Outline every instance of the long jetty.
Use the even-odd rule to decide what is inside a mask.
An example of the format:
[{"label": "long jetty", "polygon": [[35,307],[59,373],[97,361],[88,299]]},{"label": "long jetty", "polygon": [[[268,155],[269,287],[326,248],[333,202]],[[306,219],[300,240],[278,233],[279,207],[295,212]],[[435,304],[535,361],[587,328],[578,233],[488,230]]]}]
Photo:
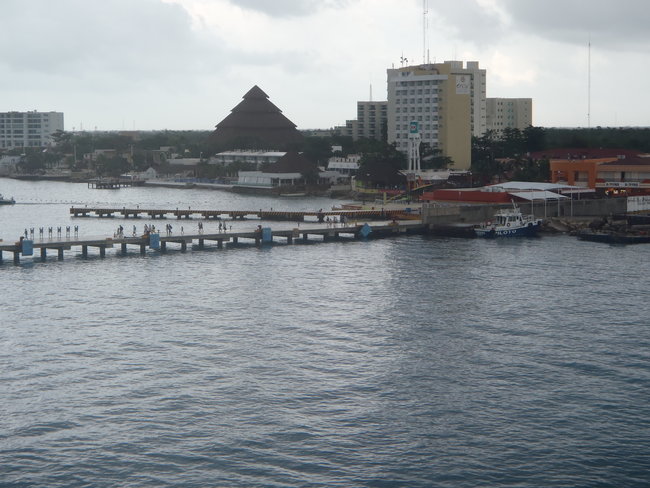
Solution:
[{"label": "long jetty", "polygon": [[13,253],[13,262],[19,265],[21,256],[32,256],[39,250],[41,260],[45,262],[49,250],[56,252],[59,260],[64,260],[64,252],[77,248],[76,254],[87,258],[89,248],[98,248],[100,257],[105,257],[106,250],[119,247],[122,254],[126,254],[129,246],[135,246],[143,256],[149,249],[162,253],[166,252],[169,244],[175,244],[183,253],[196,242],[198,249],[204,249],[207,241],[216,242],[216,248],[222,248],[225,243],[237,244],[241,241],[247,241],[257,246],[274,244],[278,239],[289,244],[312,240],[324,242],[346,239],[352,240],[396,236],[407,234],[425,234],[429,227],[420,221],[395,221],[371,226],[369,224],[319,227],[310,229],[296,228],[285,230],[275,230],[259,226],[256,230],[241,232],[226,231],[215,233],[179,234],[152,234],[136,236],[95,237],[84,238],[78,237],[66,237],[44,238],[32,240],[23,240],[10,244],[0,243],[0,263],[3,263],[3,252]]},{"label": "long jetty", "polygon": [[218,210],[184,209],[178,208],[172,209],[135,208],[85,207],[70,207],[70,214],[75,217],[85,217],[94,216],[102,218],[120,217],[127,218],[136,218],[147,216],[152,219],[169,217],[178,219],[185,218],[222,219],[220,218],[240,219],[255,218],[263,220],[305,221],[306,217],[311,217],[321,222],[328,217],[344,217],[350,220],[419,219],[419,215],[408,210],[401,209],[397,210],[380,208],[379,209],[298,211],[272,210]]}]

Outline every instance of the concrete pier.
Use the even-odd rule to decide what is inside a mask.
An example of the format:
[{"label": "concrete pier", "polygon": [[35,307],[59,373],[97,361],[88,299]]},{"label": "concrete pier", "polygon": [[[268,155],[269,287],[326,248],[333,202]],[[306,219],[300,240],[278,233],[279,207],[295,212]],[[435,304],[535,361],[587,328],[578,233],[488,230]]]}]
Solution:
[{"label": "concrete pier", "polygon": [[[99,257],[105,257],[107,249],[119,246],[121,255],[127,254],[128,246],[136,246],[143,255],[149,250],[162,253],[166,253],[169,244],[178,245],[183,253],[196,242],[198,249],[204,249],[209,241],[216,242],[216,248],[223,248],[225,243],[236,245],[243,241],[252,242],[255,246],[270,245],[280,242],[291,245],[298,241],[307,242],[312,239],[323,242],[335,241],[342,239],[367,239],[412,234],[424,234],[428,232],[428,226],[419,221],[395,221],[390,223],[384,222],[371,226],[367,224],[336,227],[328,226],[274,230],[268,228],[239,232],[227,231],[216,233],[180,234],[157,234],[155,239],[148,235],[136,236],[124,236],[100,238],[96,237],[89,238],[73,237],[40,239],[29,241],[30,245],[21,250],[21,243],[5,244],[0,243],[0,263],[3,263],[3,252],[13,253],[13,262],[19,265],[21,256],[31,256],[39,249],[41,262],[46,260],[48,250],[56,250],[59,261],[64,259],[65,251],[76,250],[83,258],[88,257],[88,247],[98,248]],[[27,247],[31,251],[26,254]]]},{"label": "concrete pier", "polygon": [[336,217],[338,221],[343,216],[349,221],[356,220],[419,219],[418,209],[409,210],[401,209],[386,209],[379,207],[368,210],[288,211],[264,210],[219,210],[183,209],[156,209],[93,207],[71,207],[69,211],[75,217],[85,217],[94,216],[102,218],[118,217],[125,218],[135,218],[148,217],[153,219],[162,218],[188,219],[192,218],[213,219],[244,219],[251,218],[265,220],[290,221],[299,222],[309,219],[320,222]]}]

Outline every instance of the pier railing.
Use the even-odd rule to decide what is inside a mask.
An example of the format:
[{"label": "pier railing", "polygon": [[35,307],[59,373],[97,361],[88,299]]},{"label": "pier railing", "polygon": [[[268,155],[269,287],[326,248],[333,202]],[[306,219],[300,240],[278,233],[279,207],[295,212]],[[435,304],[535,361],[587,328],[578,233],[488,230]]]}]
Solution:
[{"label": "pier railing", "polygon": [[110,217],[137,218],[145,216],[152,218],[193,218],[216,219],[224,217],[232,219],[238,219],[255,218],[265,220],[303,221],[310,218],[323,222],[328,218],[337,217],[338,220],[342,217],[348,220],[384,220],[388,219],[417,220],[419,216],[418,212],[401,209],[385,209],[381,208],[365,210],[342,210],[298,211],[276,210],[206,210],[187,208],[165,209],[147,208],[87,207],[70,207],[70,214],[76,217],[85,217],[94,216],[104,218]]},{"label": "pier railing", "polygon": [[83,257],[87,257],[89,248],[97,248],[100,257],[104,257],[107,249],[119,247],[122,254],[126,254],[129,246],[138,247],[142,255],[151,250],[164,253],[172,243],[184,251],[195,244],[198,249],[203,249],[207,242],[216,242],[216,247],[221,248],[226,243],[237,244],[241,241],[253,242],[256,246],[274,244],[278,239],[289,244],[297,242],[307,242],[311,239],[324,242],[346,239],[350,240],[396,236],[408,234],[422,234],[427,232],[428,226],[418,221],[394,221],[380,223],[371,226],[367,223],[354,225],[331,225],[308,228],[295,228],[275,231],[268,227],[236,232],[226,230],[216,233],[196,233],[190,234],[156,233],[132,236],[120,235],[109,237],[55,237],[32,239],[23,239],[10,244],[0,243],[0,264],[3,260],[3,252],[12,253],[14,263],[19,264],[21,256],[33,256],[38,250],[42,261],[46,261],[48,251],[56,251],[59,260],[64,259],[64,252],[75,249]]}]

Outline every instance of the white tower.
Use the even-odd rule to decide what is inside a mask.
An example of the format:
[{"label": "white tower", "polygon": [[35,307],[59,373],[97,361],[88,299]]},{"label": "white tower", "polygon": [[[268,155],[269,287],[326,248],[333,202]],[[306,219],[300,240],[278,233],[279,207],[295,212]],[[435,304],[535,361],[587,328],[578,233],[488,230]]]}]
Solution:
[{"label": "white tower", "polygon": [[421,141],[421,137],[419,129],[419,125],[417,121],[412,121],[409,125],[409,129],[408,140],[409,148],[408,152],[409,156],[408,171],[411,174],[419,174],[421,170],[419,149]]}]

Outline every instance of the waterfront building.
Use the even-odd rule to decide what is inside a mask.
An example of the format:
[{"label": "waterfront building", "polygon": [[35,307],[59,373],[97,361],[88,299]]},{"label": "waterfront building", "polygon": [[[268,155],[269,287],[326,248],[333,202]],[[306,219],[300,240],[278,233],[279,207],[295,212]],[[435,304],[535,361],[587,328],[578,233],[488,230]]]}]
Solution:
[{"label": "waterfront building", "polygon": [[532,98],[487,98],[486,103],[486,129],[492,131],[499,132],[506,128],[513,129],[523,130],[532,125]]},{"label": "waterfront building", "polygon": [[342,176],[349,177],[354,176],[359,168],[359,164],[361,157],[360,155],[349,155],[344,157],[340,156],[329,157],[327,169],[329,171],[334,171],[338,173]]},{"label": "waterfront building", "polygon": [[236,186],[237,189],[262,189],[271,190],[283,187],[289,188],[307,184],[307,180],[306,175],[312,174],[318,176],[319,172],[317,165],[308,160],[305,156],[294,151],[289,151],[275,163],[264,168],[264,170],[252,171],[239,171]]},{"label": "waterfront building", "polygon": [[485,102],[486,82],[485,70],[479,68],[478,62],[468,62],[464,66],[462,61],[447,61],[443,63],[418,65],[387,70],[388,98],[387,125],[388,143],[394,143],[400,151],[409,154],[409,149],[414,143],[409,141],[415,133],[419,134],[419,140],[434,149],[439,149],[443,156],[452,158],[456,170],[469,169],[471,162],[471,135],[482,135],[485,131]]},{"label": "waterfront building", "polygon": [[233,151],[225,151],[218,153],[210,158],[208,162],[210,164],[214,164],[223,166],[227,166],[234,163],[246,163],[253,164],[258,168],[264,164],[271,164],[276,162],[287,153],[283,151],[245,150],[235,150]]},{"label": "waterfront building", "polygon": [[582,190],[571,185],[539,182],[515,181],[509,181],[477,188],[455,188],[437,189],[433,191],[422,193],[422,201],[454,202],[492,204],[500,203],[505,204],[513,202],[546,202],[563,200],[567,198],[563,193],[577,192]]},{"label": "waterfront building", "polygon": [[210,135],[210,142],[216,149],[225,150],[256,149],[254,150],[269,149],[286,151],[290,146],[303,142],[303,135],[297,130],[296,125],[283,115],[281,110],[270,101],[268,95],[256,85],[243,96],[243,100],[231,110],[230,114],[217,124],[215,131]]},{"label": "waterfront building", "polygon": [[[565,157],[548,157],[551,176],[551,181],[555,183],[565,183],[579,187],[595,190],[597,194],[606,195],[645,195],[650,194],[650,155],[627,150],[613,149],[583,149],[578,152],[568,149]],[[555,150],[554,154],[562,153],[563,150]]]},{"label": "waterfront building", "polygon": [[332,136],[337,134],[336,129],[305,129],[300,131],[304,136],[311,137],[328,138]]},{"label": "waterfront building", "polygon": [[43,147],[51,145],[55,142],[52,136],[55,132],[64,130],[64,117],[62,112],[39,112],[35,111],[23,112],[12,111],[10,112],[0,112],[0,148],[39,147]]},{"label": "waterfront building", "polygon": [[0,156],[0,176],[5,176],[9,175],[15,171],[19,164],[21,160],[21,156],[16,155],[12,156],[8,155],[3,155],[5,156]]},{"label": "waterfront building", "polygon": [[387,119],[388,101],[357,101],[357,118],[352,120],[347,120],[345,126],[336,127],[336,131],[341,135],[352,137],[352,139],[356,141],[362,138],[381,140],[383,135],[384,127],[387,123]]}]

